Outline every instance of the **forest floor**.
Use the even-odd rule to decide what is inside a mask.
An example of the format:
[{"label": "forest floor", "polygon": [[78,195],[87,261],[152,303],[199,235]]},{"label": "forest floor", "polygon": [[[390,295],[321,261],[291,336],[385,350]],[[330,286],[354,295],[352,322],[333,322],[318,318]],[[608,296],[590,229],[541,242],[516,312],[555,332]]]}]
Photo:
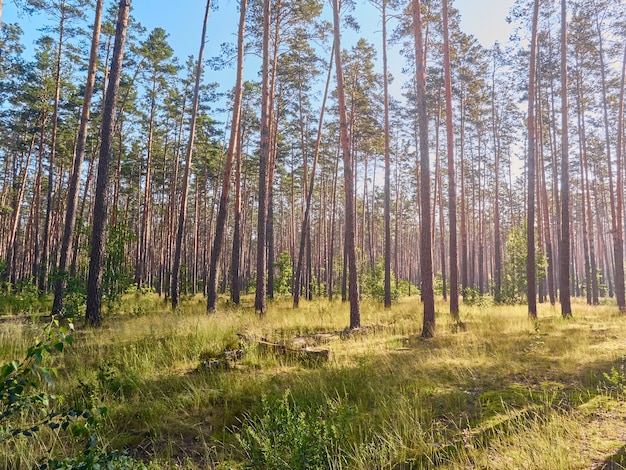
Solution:
[{"label": "forest floor", "polygon": [[[256,317],[248,297],[241,308],[223,303],[216,314],[207,315],[203,298],[190,298],[173,314],[155,294],[126,296],[98,330],[85,327],[77,320],[72,347],[51,358],[59,373],[49,386],[58,398],[56,406],[68,409],[109,409],[95,430],[99,450],[126,449],[129,457],[125,468],[139,468],[142,461],[150,468],[385,469],[626,469],[626,319],[611,302],[594,308],[575,300],[573,319],[562,320],[559,308],[540,303],[538,321],[528,321],[526,306],[461,305],[462,329],[450,320],[445,302],[437,301],[437,336],[431,340],[421,340],[421,305],[417,297],[400,299],[389,311],[372,301],[362,302],[362,330],[345,332],[349,317],[348,306],[339,302],[304,302],[294,311],[288,300],[272,302],[265,318]],[[42,429],[33,436],[18,436],[0,443],[0,468],[33,468],[47,458],[79,455],[85,440],[63,429]],[[0,365],[22,357],[43,329],[36,308],[16,321],[0,321]]]}]

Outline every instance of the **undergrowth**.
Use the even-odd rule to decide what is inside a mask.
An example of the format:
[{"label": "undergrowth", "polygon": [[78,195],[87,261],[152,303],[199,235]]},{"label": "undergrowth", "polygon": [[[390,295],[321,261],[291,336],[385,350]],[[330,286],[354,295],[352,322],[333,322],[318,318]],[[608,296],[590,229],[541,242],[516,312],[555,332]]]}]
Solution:
[{"label": "undergrowth", "polygon": [[[334,301],[304,302],[294,311],[287,300],[272,303],[265,319],[257,318],[248,297],[240,308],[222,303],[216,314],[207,315],[202,297],[189,298],[173,313],[156,294],[130,293],[100,329],[76,328],[72,346],[49,358],[58,375],[37,383],[41,390],[54,391],[58,410],[86,410],[94,421],[83,436],[47,429],[0,444],[0,468],[28,468],[46,461],[51,468],[89,468],[96,463],[103,468],[263,468],[268,469],[499,468],[585,468],[619,460],[619,436],[626,435],[626,384],[625,363],[626,319],[611,306],[593,307],[574,303],[574,320],[563,320],[556,309],[541,304],[537,323],[528,322],[525,306],[463,305],[461,313],[466,331],[456,329],[444,302],[437,303],[437,337],[427,341],[421,340],[421,305],[417,297],[403,298],[387,311],[374,301],[363,301],[362,314],[363,331],[345,335],[349,306]],[[332,361],[311,364],[258,349],[258,340],[276,342],[302,336],[311,338],[322,332],[326,338],[316,348],[332,350]],[[8,363],[28,353],[38,322],[6,322],[0,334],[0,363]],[[221,357],[234,349],[241,349],[232,365],[216,368],[202,367],[207,358]],[[16,425],[23,429],[33,413],[18,416]],[[88,422],[81,413],[76,422]]]}]

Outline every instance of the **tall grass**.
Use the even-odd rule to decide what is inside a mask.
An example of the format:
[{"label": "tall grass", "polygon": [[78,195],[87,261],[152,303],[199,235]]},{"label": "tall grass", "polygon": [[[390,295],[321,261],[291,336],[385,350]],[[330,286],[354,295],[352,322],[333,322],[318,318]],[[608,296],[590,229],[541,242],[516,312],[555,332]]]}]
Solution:
[{"label": "tall grass", "polygon": [[[421,340],[421,306],[417,297],[401,299],[390,311],[366,301],[362,308],[364,329],[356,334],[340,335],[348,323],[348,306],[334,301],[305,302],[295,311],[287,301],[274,301],[264,319],[255,315],[249,298],[238,308],[224,304],[216,314],[206,315],[202,298],[189,299],[177,312],[171,312],[155,294],[125,297],[120,310],[110,314],[101,329],[78,328],[73,348],[58,358],[59,376],[53,385],[56,393],[65,397],[65,406],[107,406],[111,411],[98,432],[106,448],[126,448],[132,456],[153,462],[154,468],[242,468],[250,464],[245,442],[235,437],[246,429],[265,433],[258,442],[281,442],[268,422],[309,423],[308,418],[330,425],[334,431],[327,468],[588,468],[619,448],[605,445],[601,427],[594,425],[601,420],[618,436],[626,411],[622,406],[611,414],[605,410],[620,402],[624,390],[611,385],[603,373],[623,370],[626,319],[612,306],[592,307],[574,303],[574,320],[564,321],[553,307],[540,305],[538,322],[529,322],[525,307],[463,306],[461,314],[467,330],[458,332],[442,300],[437,305],[437,338]],[[4,468],[29,468],[49,452],[70,455],[80,450],[72,438],[59,431],[42,434],[33,442],[22,440],[0,445],[0,465]],[[276,341],[323,332],[338,333],[321,347],[331,349],[334,358],[329,363],[315,365],[259,351],[254,339]],[[28,346],[37,326],[31,323],[5,322],[0,330],[0,359],[4,362],[19,356]],[[199,366],[203,357],[218,357],[224,350],[245,348],[245,358],[229,369],[205,369]],[[266,404],[284,398],[289,397],[275,413],[293,413],[305,420],[279,420]],[[297,439],[308,437],[294,430]],[[251,344],[240,343],[245,336]]]}]

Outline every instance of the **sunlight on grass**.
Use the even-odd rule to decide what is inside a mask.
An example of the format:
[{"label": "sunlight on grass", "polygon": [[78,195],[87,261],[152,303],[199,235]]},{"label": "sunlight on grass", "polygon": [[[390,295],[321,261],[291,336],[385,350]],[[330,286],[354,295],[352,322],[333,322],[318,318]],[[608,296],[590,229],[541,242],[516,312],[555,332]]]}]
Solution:
[{"label": "sunlight on grass", "polygon": [[[600,419],[618,429],[620,413],[609,414],[606,400],[620,404],[625,387],[609,384],[603,373],[624,371],[626,320],[612,306],[592,307],[574,302],[574,319],[562,320],[558,309],[542,303],[537,322],[529,322],[525,306],[462,306],[463,330],[450,319],[445,302],[437,301],[437,337],[427,341],[420,339],[422,307],[417,297],[402,299],[388,311],[370,300],[362,303],[362,330],[345,335],[349,314],[347,303],[304,300],[298,310],[292,309],[290,299],[273,301],[264,319],[254,314],[251,298],[245,298],[241,308],[223,303],[216,314],[207,315],[202,297],[189,299],[174,313],[154,294],[126,297],[117,313],[109,315],[102,329],[78,328],[73,348],[55,359],[60,373],[53,390],[70,406],[107,406],[111,411],[98,432],[107,446],[128,449],[132,456],[153,462],[153,468],[214,468],[240,468],[245,455],[234,436],[246,418],[252,420],[262,413],[261,396],[280,398],[289,390],[289,405],[330,424],[339,434],[337,453],[328,468],[512,468],[587,468],[619,449],[619,432],[611,433],[613,445],[602,445]],[[0,444],[0,467],[32,467],[51,449],[69,455],[78,451],[72,439],[59,432],[46,432],[33,441],[16,440],[11,444]],[[332,351],[332,361],[315,365],[260,350],[256,344],[261,339],[273,342],[326,333],[318,347]],[[0,332],[0,357],[5,361],[22,356],[38,330],[37,323],[6,321]],[[239,361],[222,369],[203,369],[201,360],[239,349],[245,354]]]}]

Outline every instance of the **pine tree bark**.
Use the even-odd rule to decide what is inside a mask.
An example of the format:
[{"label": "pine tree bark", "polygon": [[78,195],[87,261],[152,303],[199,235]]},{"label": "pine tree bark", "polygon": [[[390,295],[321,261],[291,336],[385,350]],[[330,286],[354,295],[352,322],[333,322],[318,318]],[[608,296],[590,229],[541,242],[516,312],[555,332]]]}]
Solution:
[{"label": "pine tree bark", "polygon": [[383,59],[383,89],[384,111],[384,163],[385,167],[384,180],[384,308],[391,308],[391,181],[390,144],[389,89],[387,39],[387,18],[386,9],[388,0],[382,0],[382,37]]},{"label": "pine tree bark", "polygon": [[568,99],[567,94],[568,90],[567,71],[567,19],[566,0],[561,0],[561,117],[562,121],[561,138],[561,220],[561,234],[559,256],[559,282],[561,313],[564,318],[572,318],[570,286],[570,262],[571,258],[570,237],[570,218],[569,201],[570,197],[569,178],[569,152]]},{"label": "pine tree bark", "polygon": [[626,85],[626,42],[625,40],[621,74],[617,128],[616,161],[617,184],[616,199],[616,233],[614,242],[615,270],[615,278],[618,307],[621,313],[626,313],[626,305],[624,273],[624,259],[623,212],[624,204],[623,200],[624,196],[624,166],[623,161],[624,143],[624,116]]},{"label": "pine tree bark", "polygon": [[[446,108],[446,132],[447,138],[448,172],[449,252],[450,312],[454,321],[459,321],[459,294],[458,261],[457,222],[457,199],[454,148],[454,136],[452,102],[452,91],[448,18],[448,0],[443,0],[443,9],[444,57],[444,71]],[[496,212],[496,267],[496,285],[499,281],[499,222],[498,189],[496,185],[496,202],[495,206]],[[496,183],[498,180],[499,171],[496,164]]]},{"label": "pine tree bark", "polygon": [[535,320],[537,316],[535,253],[535,181],[536,177],[535,164],[536,157],[535,153],[536,147],[535,89],[536,77],[538,38],[538,28],[539,0],[534,0],[531,41],[528,92],[528,144],[527,207],[526,227],[527,233],[527,252],[526,269],[528,312],[530,320]]},{"label": "pine tree bark", "polygon": [[187,210],[189,190],[189,183],[196,128],[199,98],[200,84],[202,72],[202,64],[211,0],[207,0],[201,37],[201,40],[196,68],[193,103],[191,107],[191,118],[188,142],[186,151],[185,168],[183,179],[180,210],[178,219],[176,241],[172,270],[171,300],[173,308],[177,308],[180,303],[180,272],[183,244],[183,238],[187,214]]},{"label": "pine tree bark", "polygon": [[120,0],[118,8],[118,15],[112,60],[102,120],[102,131],[93,215],[93,230],[91,240],[91,253],[87,286],[86,312],[85,316],[88,323],[93,326],[100,326],[102,319],[102,286],[104,255],[106,239],[107,205],[107,195],[109,179],[109,171],[114,131],[114,115],[122,71],[122,65],[130,5],[130,0]]},{"label": "pine tree bark", "polygon": [[48,288],[49,261],[51,232],[53,212],[54,183],[57,133],[58,129],[61,82],[61,71],[66,12],[65,1],[63,0],[60,5],[59,35],[58,42],[55,85],[55,94],[53,107],[50,151],[48,161],[49,165],[48,172],[48,183],[46,203],[46,213],[44,227],[42,253],[40,263],[38,286],[40,291],[45,292]]},{"label": "pine tree bark", "polygon": [[240,0],[240,11],[237,52],[237,67],[236,82],[234,91],[233,110],[228,149],[225,163],[216,228],[211,255],[209,269],[209,278],[207,288],[207,311],[212,312],[216,311],[218,275],[218,264],[225,242],[226,228],[233,163],[235,156],[241,154],[238,147],[240,128],[243,89],[244,49],[246,13],[247,0]]},{"label": "pine tree bark", "polygon": [[352,161],[345,94],[345,88],[341,52],[340,15],[340,5],[339,0],[333,0],[333,14],[335,61],[337,82],[337,91],[340,125],[340,136],[343,158],[344,172],[345,212],[345,254],[347,258],[348,278],[348,294],[350,305],[350,329],[360,328],[360,301],[359,297],[357,264],[355,240],[354,175],[352,167]]},{"label": "pine tree bark", "polygon": [[237,147],[235,169],[235,176],[234,217],[234,221],[231,260],[231,286],[230,291],[231,301],[236,305],[240,305],[241,280],[240,282],[242,241],[242,194],[241,182],[242,160],[241,137],[237,136],[240,141]]},{"label": "pine tree bark", "polygon": [[293,308],[298,308],[301,290],[301,279],[303,268],[306,235],[309,230],[310,222],[310,211],[316,172],[322,136],[323,126],[323,122],[331,76],[332,76],[332,64],[335,50],[333,46],[328,67],[328,71],[325,89],[322,102],[313,159],[309,184],[306,196],[305,209],[301,226],[301,233],[295,278],[295,288],[293,291]]},{"label": "pine tree bark", "polygon": [[88,70],[76,146],[75,150],[73,171],[70,179],[67,200],[67,205],[57,277],[55,284],[54,299],[52,309],[52,315],[62,312],[64,308],[64,291],[67,285],[67,274],[68,262],[71,257],[71,244],[73,239],[76,220],[76,209],[78,201],[79,186],[82,167],[84,161],[90,112],[91,99],[93,94],[98,61],[98,46],[100,37],[103,0],[97,0],[96,4]]},{"label": "pine tree bark", "polygon": [[464,151],[465,133],[465,111],[464,88],[464,83],[461,83],[461,109],[460,138],[461,142],[460,147],[460,160],[461,200],[461,219],[460,223],[461,241],[461,291],[463,296],[465,296],[466,290],[469,286],[468,265],[468,240],[467,217],[467,203],[465,187],[465,155]]},{"label": "pine tree bark", "polygon": [[0,274],[0,279],[8,280],[10,284],[14,284],[16,279],[15,275],[17,260],[17,236],[21,215],[21,209],[28,177],[29,169],[37,133],[33,133],[29,147],[26,160],[24,164],[21,180],[13,208],[13,219],[11,222],[10,230],[7,242],[6,253],[6,264],[4,272]]},{"label": "pine tree bark", "polygon": [[271,0],[263,0],[263,27],[262,52],[263,58],[262,73],[261,136],[259,170],[258,210],[257,219],[257,241],[255,311],[260,316],[264,316],[267,312],[267,263],[266,240],[268,183],[268,168],[270,157],[270,143],[271,121],[270,108],[271,104],[270,95],[270,30]]},{"label": "pine tree bark", "polygon": [[435,333],[435,314],[432,255],[432,232],[430,208],[430,169],[428,131],[428,116],[426,90],[426,76],[421,13],[421,0],[412,0],[412,9],[416,66],[417,109],[419,132],[420,169],[421,224],[420,243],[421,293],[424,306],[422,338],[432,338]]}]

